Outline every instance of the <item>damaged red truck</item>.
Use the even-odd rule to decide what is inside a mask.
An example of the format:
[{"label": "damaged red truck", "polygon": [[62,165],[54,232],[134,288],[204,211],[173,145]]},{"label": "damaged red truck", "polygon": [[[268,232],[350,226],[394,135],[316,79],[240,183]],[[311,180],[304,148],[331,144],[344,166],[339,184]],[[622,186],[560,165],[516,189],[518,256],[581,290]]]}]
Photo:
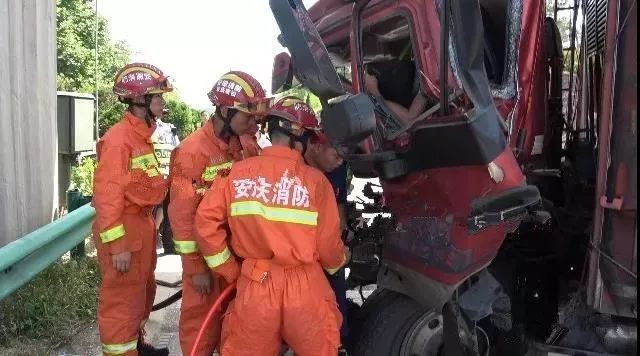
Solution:
[{"label": "damaged red truck", "polygon": [[[636,210],[637,11],[634,0],[606,1],[583,1],[583,30],[575,82],[565,89],[562,40],[554,20],[545,16],[545,2],[518,0],[320,0],[307,12],[300,0],[269,0],[281,31],[280,42],[290,50],[275,57],[272,91],[288,89],[295,80],[316,94],[323,102],[322,125],[335,144],[339,146],[356,177],[381,179],[382,195],[367,186],[364,193],[375,201],[363,212],[391,212],[375,218],[369,226],[352,224],[350,276],[351,287],[376,284],[377,290],[348,316],[354,334],[350,353],[357,355],[445,355],[600,354],[636,354],[637,327]],[[408,108],[416,94],[425,96],[427,103],[425,111],[413,120],[400,120],[389,108],[390,101]],[[380,97],[365,92],[364,72],[377,76]]]}]

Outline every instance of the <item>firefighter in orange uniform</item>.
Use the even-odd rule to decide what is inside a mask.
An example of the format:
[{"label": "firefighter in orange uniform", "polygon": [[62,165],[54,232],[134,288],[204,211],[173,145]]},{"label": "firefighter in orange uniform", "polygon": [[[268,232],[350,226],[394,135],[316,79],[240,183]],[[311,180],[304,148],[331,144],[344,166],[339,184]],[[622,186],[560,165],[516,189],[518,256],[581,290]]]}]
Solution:
[{"label": "firefighter in orange uniform", "polygon": [[[199,247],[209,267],[228,282],[237,281],[237,296],[230,305],[224,318],[221,345],[221,355],[277,355],[283,339],[299,355],[336,355],[340,346],[339,329],[342,319],[336,305],[335,297],[322,270],[333,273],[347,262],[348,252],[340,238],[340,222],[332,186],[321,172],[305,164],[302,153],[312,132],[305,129],[302,124],[313,112],[309,106],[297,98],[287,97],[278,101],[271,109],[266,119],[273,146],[265,148],[260,155],[235,164],[227,177],[218,179],[204,197],[197,211],[195,221]],[[241,268],[233,254],[242,259]]]},{"label": "firefighter in orange uniform", "polygon": [[133,63],[122,68],[116,76],[113,91],[128,108],[121,121],[112,127],[99,141],[96,148],[98,163],[94,178],[93,206],[96,210],[96,218],[93,227],[93,236],[97,249],[102,281],[100,288],[97,316],[103,354],[108,355],[168,355],[168,349],[156,349],[143,341],[143,327],[150,314],[155,295],[156,233],[152,211],[155,206],[162,202],[167,190],[165,179],[158,171],[158,164],[150,139],[155,129],[154,117],[149,109],[152,99],[172,90],[170,83],[159,69],[149,64]]},{"label": "firefighter in orange uniform", "polygon": [[[196,210],[202,195],[217,177],[219,171],[229,169],[234,161],[242,158],[242,149],[238,136],[246,134],[255,124],[255,116],[266,113],[268,105],[263,88],[254,78],[244,72],[232,71],[221,77],[216,83],[208,95],[211,101],[216,107],[215,113],[203,126],[188,137],[175,149],[171,157],[169,217],[173,232],[176,251],[182,256],[183,274],[183,296],[181,308],[179,337],[183,354],[189,356],[199,329],[209,309],[219,294],[221,285],[211,274],[198,248],[194,232],[194,222]],[[212,355],[219,341],[220,327],[220,319],[213,322],[198,347],[198,355]]]}]

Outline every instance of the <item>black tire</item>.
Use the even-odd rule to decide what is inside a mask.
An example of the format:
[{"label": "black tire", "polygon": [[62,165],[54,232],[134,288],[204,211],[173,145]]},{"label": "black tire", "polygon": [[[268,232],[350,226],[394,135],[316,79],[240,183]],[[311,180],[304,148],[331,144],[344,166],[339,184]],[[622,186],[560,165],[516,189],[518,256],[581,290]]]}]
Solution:
[{"label": "black tire", "polygon": [[[395,356],[418,355],[423,356],[424,350],[428,350],[429,355],[441,355],[442,349],[442,334],[435,333],[430,336],[430,345],[422,344],[414,336],[417,330],[423,330],[430,331],[426,326],[432,330],[437,330],[440,326],[436,327],[429,323],[438,319],[438,315],[432,311],[422,307],[416,302],[407,296],[391,291],[383,289],[377,289],[357,312],[357,318],[350,320],[352,341],[350,355],[361,356]],[[486,318],[477,325],[485,338],[478,337],[482,355],[487,354],[492,356],[511,355],[525,355],[527,351],[522,325],[515,326],[509,332],[496,329],[489,320],[491,318]],[[443,321],[439,316],[440,323]]]},{"label": "black tire", "polygon": [[418,303],[403,295],[387,290],[376,290],[367,300],[361,310],[361,319],[357,328],[354,333],[353,356],[380,356],[399,355],[405,337],[410,327],[427,311],[420,307]]}]

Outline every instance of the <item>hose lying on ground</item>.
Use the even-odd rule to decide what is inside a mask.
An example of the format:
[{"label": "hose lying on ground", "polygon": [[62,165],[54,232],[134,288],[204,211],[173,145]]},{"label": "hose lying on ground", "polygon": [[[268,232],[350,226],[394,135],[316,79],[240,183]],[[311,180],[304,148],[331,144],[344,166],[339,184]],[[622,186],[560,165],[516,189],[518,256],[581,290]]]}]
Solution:
[{"label": "hose lying on ground", "polygon": [[202,324],[198,333],[194,344],[190,353],[190,356],[196,356],[198,346],[203,336],[204,332],[213,316],[218,310],[222,308],[222,304],[227,297],[233,292],[236,286],[236,282],[233,282],[224,289],[218,298],[217,298],[207,314],[205,319]]},{"label": "hose lying on ground", "polygon": [[155,281],[157,285],[170,288],[175,288],[179,287],[182,283],[182,280],[178,280],[178,281],[172,283],[160,280],[157,280]]},{"label": "hose lying on ground", "polygon": [[182,295],[182,289],[181,289],[163,301],[160,302],[152,307],[152,311],[156,311],[165,308],[170,305],[181,299]]}]

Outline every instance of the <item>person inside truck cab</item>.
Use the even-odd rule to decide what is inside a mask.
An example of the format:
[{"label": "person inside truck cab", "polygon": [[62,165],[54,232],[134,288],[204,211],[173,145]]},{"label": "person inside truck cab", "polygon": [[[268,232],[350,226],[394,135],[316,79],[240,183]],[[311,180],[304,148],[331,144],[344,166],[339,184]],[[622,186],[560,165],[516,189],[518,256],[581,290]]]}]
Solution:
[{"label": "person inside truck cab", "polygon": [[380,89],[378,77],[382,74],[372,65],[366,65],[365,70],[364,83],[365,81],[365,91],[369,94],[381,98],[387,107],[397,119],[401,121],[404,125],[408,125],[424,111],[427,103],[427,98],[418,90],[417,94],[412,99],[408,107],[394,101],[389,100],[383,96]]}]

